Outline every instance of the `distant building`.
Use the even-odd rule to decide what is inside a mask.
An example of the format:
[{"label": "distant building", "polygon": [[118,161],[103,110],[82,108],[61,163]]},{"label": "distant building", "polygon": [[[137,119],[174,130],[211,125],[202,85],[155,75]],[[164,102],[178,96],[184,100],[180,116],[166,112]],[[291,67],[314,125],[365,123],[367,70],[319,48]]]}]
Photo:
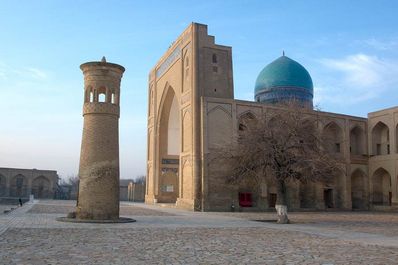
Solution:
[{"label": "distant building", "polygon": [[138,183],[130,182],[128,186],[128,201],[139,202],[144,202],[145,198],[145,183]]},{"label": "distant building", "polygon": [[77,198],[78,188],[77,182],[76,185],[68,184],[63,184],[59,185],[58,191],[56,196],[55,199],[74,200],[78,199]]},{"label": "distant building", "polygon": [[120,201],[128,201],[143,202],[145,198],[145,183],[135,183],[135,180],[131,179],[120,179],[120,187],[119,185],[120,193]]},{"label": "distant building", "polygon": [[50,199],[54,198],[57,189],[58,179],[57,171],[51,170],[25,169],[11,168],[0,168],[0,198],[4,200],[8,198],[23,198],[25,199],[29,198],[29,195],[33,194],[35,198],[44,199]]},{"label": "distant building", "polygon": [[119,194],[120,201],[128,201],[128,189],[129,183],[133,183],[135,181],[132,179],[120,179],[119,183],[120,196]]}]

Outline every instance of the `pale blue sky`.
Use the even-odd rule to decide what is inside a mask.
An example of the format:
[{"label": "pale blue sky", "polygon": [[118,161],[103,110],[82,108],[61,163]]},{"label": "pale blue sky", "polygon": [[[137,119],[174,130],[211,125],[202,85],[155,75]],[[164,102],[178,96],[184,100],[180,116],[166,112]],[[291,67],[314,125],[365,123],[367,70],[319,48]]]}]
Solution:
[{"label": "pale blue sky", "polygon": [[147,89],[147,74],[177,36],[193,21],[209,25],[209,34],[215,35],[217,43],[233,47],[235,98],[252,100],[255,79],[263,67],[281,55],[283,49],[288,56],[304,65],[311,74],[315,88],[315,101],[325,111],[364,116],[369,112],[398,105],[398,1],[187,1],[52,1],[27,1],[0,0],[0,148],[0,167],[10,167],[56,169],[62,177],[78,173],[82,124],[83,80],[79,65],[87,61],[98,60],[105,55],[109,61],[123,65],[127,69],[122,81],[120,135],[121,178],[130,178],[145,173]]}]

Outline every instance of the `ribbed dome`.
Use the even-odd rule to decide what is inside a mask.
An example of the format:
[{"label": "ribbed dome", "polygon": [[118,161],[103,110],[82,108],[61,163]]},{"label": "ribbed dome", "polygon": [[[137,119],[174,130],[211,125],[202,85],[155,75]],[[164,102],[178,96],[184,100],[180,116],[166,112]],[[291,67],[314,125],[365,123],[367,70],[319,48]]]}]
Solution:
[{"label": "ribbed dome", "polygon": [[302,65],[286,56],[282,56],[269,64],[262,70],[257,78],[255,86],[255,100],[259,102],[270,103],[276,103],[292,99],[302,101],[304,104],[312,107],[313,91],[313,85],[311,77],[306,69]]}]

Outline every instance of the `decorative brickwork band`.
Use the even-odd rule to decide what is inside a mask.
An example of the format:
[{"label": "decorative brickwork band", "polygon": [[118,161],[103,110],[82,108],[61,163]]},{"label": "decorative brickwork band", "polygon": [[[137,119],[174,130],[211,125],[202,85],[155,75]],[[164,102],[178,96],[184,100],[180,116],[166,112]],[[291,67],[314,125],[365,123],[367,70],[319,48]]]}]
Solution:
[{"label": "decorative brickwork band", "polygon": [[105,114],[114,115],[118,117],[120,116],[120,108],[118,105],[106,103],[101,103],[103,102],[97,103],[93,102],[91,103],[84,103],[83,110],[83,116],[87,114]]}]

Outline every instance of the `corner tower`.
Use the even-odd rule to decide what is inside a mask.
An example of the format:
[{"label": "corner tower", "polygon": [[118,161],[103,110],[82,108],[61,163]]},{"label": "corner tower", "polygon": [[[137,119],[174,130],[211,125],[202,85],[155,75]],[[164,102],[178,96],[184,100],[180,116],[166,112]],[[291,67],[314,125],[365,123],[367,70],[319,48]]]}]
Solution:
[{"label": "corner tower", "polygon": [[118,123],[120,112],[119,101],[120,103],[120,82],[125,69],[121,65],[106,62],[105,56],[101,61],[84,63],[80,67],[84,75],[84,101],[83,112],[84,122],[81,149],[79,172],[79,190],[76,217],[80,219],[107,220],[115,220],[119,218],[119,148]]}]

